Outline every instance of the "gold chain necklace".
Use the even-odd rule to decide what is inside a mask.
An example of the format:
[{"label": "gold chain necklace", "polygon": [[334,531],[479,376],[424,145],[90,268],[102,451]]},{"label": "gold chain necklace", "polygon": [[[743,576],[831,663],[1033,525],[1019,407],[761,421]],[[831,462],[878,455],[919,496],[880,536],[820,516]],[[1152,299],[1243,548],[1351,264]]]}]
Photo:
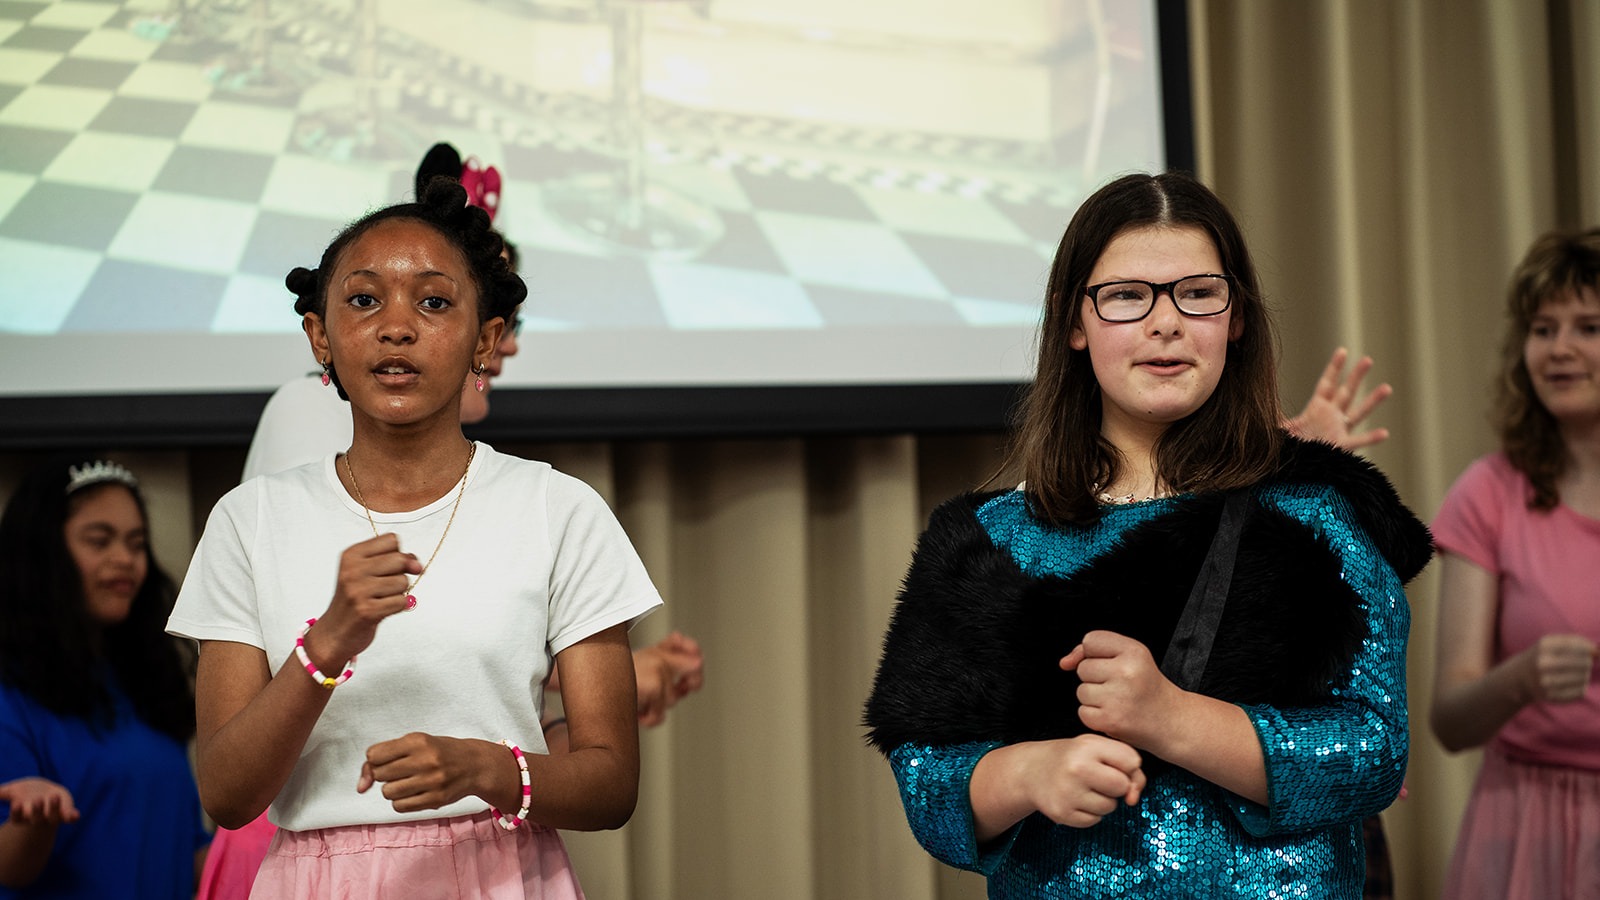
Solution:
[{"label": "gold chain necklace", "polygon": [[[418,601],[412,592],[430,568],[447,536],[461,502],[466,486],[466,479],[475,455],[476,443],[470,443],[468,459],[460,480],[460,487],[445,528],[439,540],[420,573],[410,583],[406,589],[406,611],[414,609]],[[379,534],[369,508],[365,503],[363,495],[349,462],[349,453],[347,449],[343,458],[345,467],[358,501],[362,507],[375,537]]]}]

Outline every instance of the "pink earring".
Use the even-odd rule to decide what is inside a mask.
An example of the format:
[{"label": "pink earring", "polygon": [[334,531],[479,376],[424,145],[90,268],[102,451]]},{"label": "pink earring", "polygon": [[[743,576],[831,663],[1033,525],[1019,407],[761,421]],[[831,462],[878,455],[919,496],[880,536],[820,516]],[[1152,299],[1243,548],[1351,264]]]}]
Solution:
[{"label": "pink earring", "polygon": [[331,381],[330,374],[330,364],[324,361],[321,365],[322,371],[320,377],[322,385],[325,387],[329,385]]},{"label": "pink earring", "polygon": [[485,383],[482,374],[486,367],[481,364],[473,369],[476,374],[475,383],[475,388],[477,392],[482,393],[485,387]]}]

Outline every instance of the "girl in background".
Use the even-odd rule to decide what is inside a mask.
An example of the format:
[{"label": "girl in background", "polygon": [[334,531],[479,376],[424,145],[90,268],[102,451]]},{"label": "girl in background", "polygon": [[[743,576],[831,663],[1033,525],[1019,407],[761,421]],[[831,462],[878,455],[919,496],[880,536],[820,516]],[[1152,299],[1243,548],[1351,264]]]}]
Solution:
[{"label": "girl in background", "polygon": [[1502,450],[1473,463],[1450,489],[1433,527],[1442,557],[1436,690],[1431,712],[1432,728],[1448,750],[1485,746],[1483,762],[1460,830],[1444,893],[1445,898],[1575,898],[1600,896],[1600,695],[1593,678],[1600,624],[1600,230],[1547,234],[1534,243],[1512,277],[1496,418]]},{"label": "girl in background", "polygon": [[0,800],[9,805],[9,815],[0,826],[0,897],[189,899],[207,842],[186,749],[195,729],[193,697],[179,646],[162,632],[176,589],[150,552],[146,509],[132,472],[108,460],[85,459],[48,463],[25,477],[0,517]]}]

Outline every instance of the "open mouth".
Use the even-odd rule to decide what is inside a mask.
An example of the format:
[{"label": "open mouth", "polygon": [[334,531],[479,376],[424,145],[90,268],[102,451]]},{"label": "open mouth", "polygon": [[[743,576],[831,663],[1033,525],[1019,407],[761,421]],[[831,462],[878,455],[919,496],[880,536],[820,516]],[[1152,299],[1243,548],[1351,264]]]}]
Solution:
[{"label": "open mouth", "polygon": [[383,383],[405,382],[415,378],[420,372],[407,360],[396,358],[382,360],[371,371]]}]

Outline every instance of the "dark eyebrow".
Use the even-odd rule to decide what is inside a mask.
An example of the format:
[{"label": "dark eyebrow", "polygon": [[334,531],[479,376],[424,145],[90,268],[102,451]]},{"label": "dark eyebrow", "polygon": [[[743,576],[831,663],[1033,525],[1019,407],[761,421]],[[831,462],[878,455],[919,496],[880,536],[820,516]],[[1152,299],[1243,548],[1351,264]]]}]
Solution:
[{"label": "dark eyebrow", "polygon": [[[453,284],[457,283],[456,279],[446,273],[435,270],[428,270],[417,273],[414,280],[421,280],[431,277],[438,277],[443,278]],[[375,271],[364,269],[348,272],[341,281],[346,282],[353,278],[362,276],[375,279],[380,277]]]}]

